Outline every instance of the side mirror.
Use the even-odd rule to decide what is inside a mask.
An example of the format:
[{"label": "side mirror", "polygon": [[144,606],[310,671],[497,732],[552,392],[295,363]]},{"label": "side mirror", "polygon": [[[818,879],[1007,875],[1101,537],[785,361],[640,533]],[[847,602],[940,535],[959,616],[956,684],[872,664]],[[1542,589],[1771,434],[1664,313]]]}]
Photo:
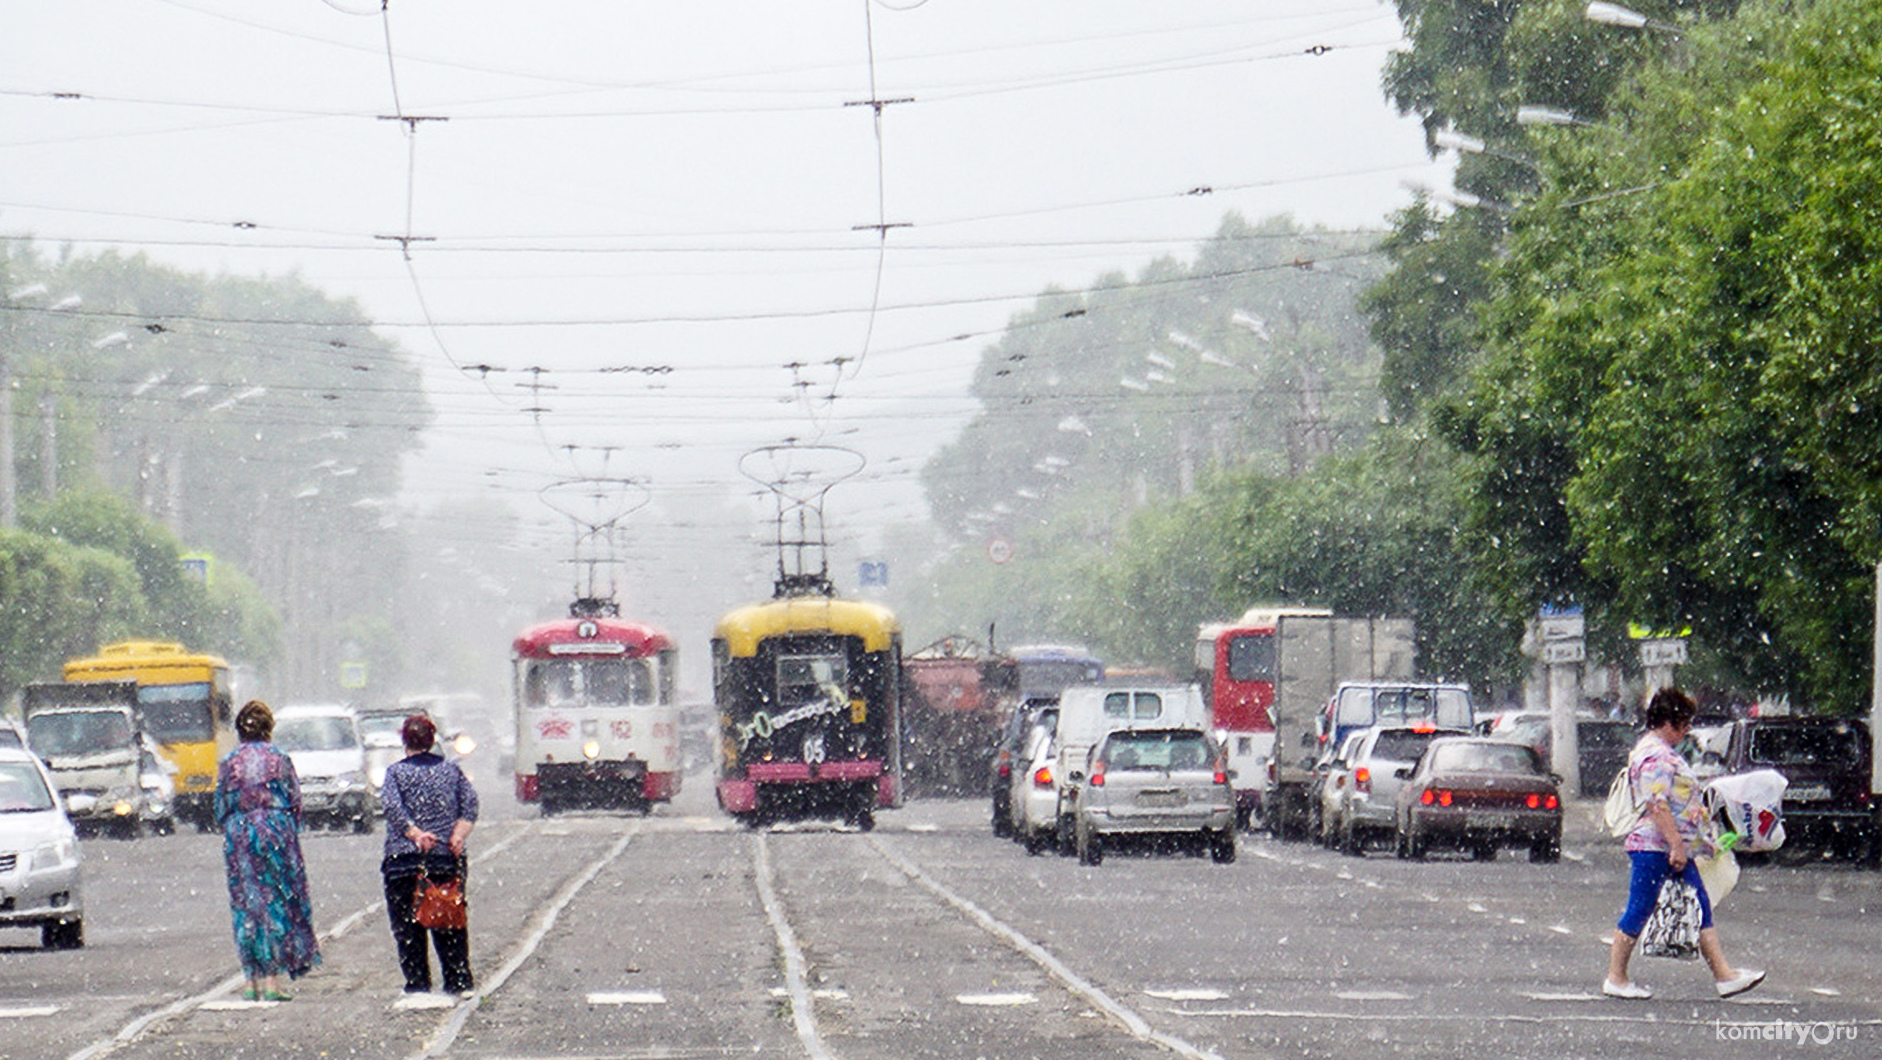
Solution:
[{"label": "side mirror", "polygon": [[87,815],[94,811],[97,804],[97,797],[89,794],[73,794],[65,797],[64,801],[65,809],[68,814]]},{"label": "side mirror", "polygon": [[1550,773],[1549,776],[1553,783],[1559,786],[1564,782],[1564,778],[1560,774],[1554,773]]},{"label": "side mirror", "polygon": [[1712,766],[1723,766],[1724,760],[1722,756],[1716,751],[1706,751],[1701,756],[1700,760],[1701,764]]}]

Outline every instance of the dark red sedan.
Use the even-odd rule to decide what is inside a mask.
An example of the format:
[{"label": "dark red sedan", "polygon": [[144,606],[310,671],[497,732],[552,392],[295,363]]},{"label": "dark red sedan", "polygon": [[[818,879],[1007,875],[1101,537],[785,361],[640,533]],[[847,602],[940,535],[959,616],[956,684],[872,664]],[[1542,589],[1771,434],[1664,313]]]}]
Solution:
[{"label": "dark red sedan", "polygon": [[1433,846],[1468,850],[1477,860],[1492,861],[1503,845],[1526,845],[1532,862],[1553,862],[1559,859],[1562,824],[1559,778],[1548,772],[1534,750],[1521,744],[1480,737],[1448,737],[1434,740],[1414,766],[1395,771],[1405,782],[1398,793],[1395,852],[1402,858],[1422,858]]}]

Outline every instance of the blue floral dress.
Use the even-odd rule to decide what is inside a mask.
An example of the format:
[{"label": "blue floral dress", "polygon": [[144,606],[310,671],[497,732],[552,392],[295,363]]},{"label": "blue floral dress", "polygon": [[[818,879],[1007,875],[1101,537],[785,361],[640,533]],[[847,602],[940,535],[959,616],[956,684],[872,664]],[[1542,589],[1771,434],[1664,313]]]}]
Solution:
[{"label": "blue floral dress", "polygon": [[246,977],[255,979],[284,974],[297,979],[320,962],[302,851],[298,839],[301,805],[297,776],[289,756],[266,742],[245,742],[220,763],[214,806],[223,833],[235,942]]}]

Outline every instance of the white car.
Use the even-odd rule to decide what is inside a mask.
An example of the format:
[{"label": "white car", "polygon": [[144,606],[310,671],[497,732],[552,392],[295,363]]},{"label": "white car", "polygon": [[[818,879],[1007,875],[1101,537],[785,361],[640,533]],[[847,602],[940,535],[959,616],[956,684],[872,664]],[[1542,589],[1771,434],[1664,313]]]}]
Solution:
[{"label": "white car", "polygon": [[372,831],[380,807],[368,781],[366,755],[353,709],[343,705],[286,706],[276,712],[273,744],[292,758],[299,781],[305,820],[364,833]]},{"label": "white car", "polygon": [[[82,870],[78,839],[45,765],[25,749],[0,747],[0,896],[0,927],[41,927],[41,945],[47,949],[75,949],[83,946]],[[74,809],[89,809],[92,796],[72,796]]]},{"label": "white car", "polygon": [[1036,725],[1023,743],[1018,767],[1012,771],[1010,805],[1013,838],[1022,844],[1029,854],[1036,854],[1057,844],[1059,794],[1054,774],[1056,753],[1052,730]]}]

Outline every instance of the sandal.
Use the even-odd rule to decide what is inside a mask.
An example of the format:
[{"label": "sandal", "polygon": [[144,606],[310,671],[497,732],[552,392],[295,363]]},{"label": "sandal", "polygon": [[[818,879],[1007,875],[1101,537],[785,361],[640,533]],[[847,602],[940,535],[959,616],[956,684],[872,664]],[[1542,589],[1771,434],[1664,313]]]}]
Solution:
[{"label": "sandal", "polygon": [[241,996],[243,1001],[256,1001],[261,999],[258,991],[254,989],[244,989]]},{"label": "sandal", "polygon": [[277,991],[270,990],[261,992],[260,999],[265,1001],[278,1002],[290,1001],[293,999],[290,995]]}]

